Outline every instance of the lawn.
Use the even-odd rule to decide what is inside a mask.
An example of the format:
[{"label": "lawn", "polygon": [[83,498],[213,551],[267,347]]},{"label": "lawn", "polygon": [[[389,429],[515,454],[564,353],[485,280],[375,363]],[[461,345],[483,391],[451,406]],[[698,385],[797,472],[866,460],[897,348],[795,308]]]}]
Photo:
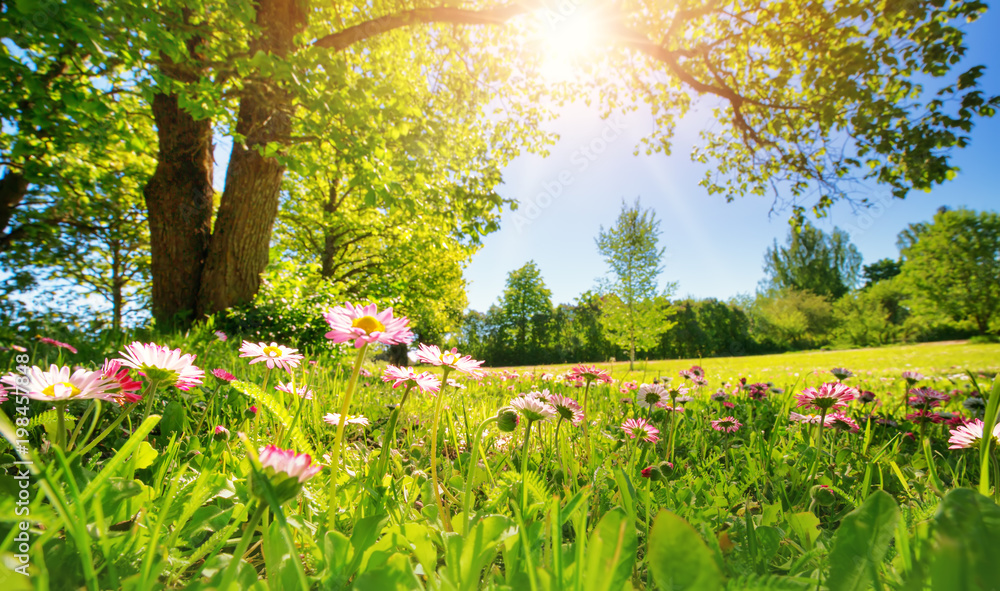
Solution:
[{"label": "lawn", "polygon": [[[902,371],[917,371],[927,375],[940,377],[970,371],[991,376],[1000,372],[1000,344],[971,344],[966,341],[940,342],[858,349],[810,351],[767,355],[668,360],[636,360],[634,371],[628,371],[628,360],[594,364],[610,371],[615,378],[646,383],[659,376],[678,376],[678,371],[697,365],[703,367],[711,383],[743,377],[753,380],[787,383],[806,378],[811,373],[821,379],[830,379],[829,369],[843,366],[860,376],[867,375],[875,377],[898,377]],[[561,365],[515,368],[500,368],[557,373],[564,372],[573,366]]]}]

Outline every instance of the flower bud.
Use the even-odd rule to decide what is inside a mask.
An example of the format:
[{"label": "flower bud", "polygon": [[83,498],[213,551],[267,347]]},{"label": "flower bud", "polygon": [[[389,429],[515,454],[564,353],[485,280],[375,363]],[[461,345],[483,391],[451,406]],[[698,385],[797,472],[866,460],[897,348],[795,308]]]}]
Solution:
[{"label": "flower bud", "polygon": [[[264,476],[269,480],[270,484],[278,499],[282,503],[295,497],[301,489],[303,483],[322,470],[322,466],[313,463],[310,454],[297,454],[293,451],[281,449],[271,444],[261,449],[259,456]],[[252,472],[250,483],[252,492],[261,499],[265,498],[263,484],[257,481],[256,474]]]},{"label": "flower bud", "polygon": [[836,500],[836,493],[828,485],[817,485],[811,488],[811,496],[816,503],[822,506],[828,507],[833,505]]},{"label": "flower bud", "polygon": [[218,425],[214,430],[213,435],[213,441],[228,441],[230,437],[230,431],[222,425]]},{"label": "flower bud", "polygon": [[498,424],[499,429],[504,432],[512,432],[517,428],[519,421],[519,416],[517,412],[507,406],[499,410],[497,414]]}]

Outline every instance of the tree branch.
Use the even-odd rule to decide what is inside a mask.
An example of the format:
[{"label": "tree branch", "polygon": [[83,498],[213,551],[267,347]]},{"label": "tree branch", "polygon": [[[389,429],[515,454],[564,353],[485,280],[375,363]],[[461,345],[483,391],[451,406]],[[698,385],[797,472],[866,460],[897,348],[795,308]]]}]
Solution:
[{"label": "tree branch", "polygon": [[354,44],[393,30],[418,24],[441,23],[476,25],[502,25],[515,16],[528,12],[530,7],[523,4],[515,3],[479,11],[468,10],[442,6],[414,9],[376,18],[323,37],[315,41],[313,45],[338,51],[344,50]]}]

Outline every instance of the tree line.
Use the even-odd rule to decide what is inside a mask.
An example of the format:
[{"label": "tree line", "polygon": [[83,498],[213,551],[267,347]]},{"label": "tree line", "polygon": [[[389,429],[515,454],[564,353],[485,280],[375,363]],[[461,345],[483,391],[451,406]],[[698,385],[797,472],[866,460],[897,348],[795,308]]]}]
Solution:
[{"label": "tree line", "polygon": [[[629,359],[630,348],[637,344],[640,356],[648,359],[705,357],[756,354],[826,347],[860,347],[956,338],[995,339],[1000,330],[1000,213],[941,208],[930,221],[911,224],[898,236],[899,258],[878,260],[867,266],[846,233],[836,228],[828,234],[808,222],[790,230],[785,244],[774,243],[765,253],[762,267],[765,274],[757,292],[722,301],[715,299],[667,299],[671,286],[658,293],[646,292],[646,301],[660,298],[660,315],[637,314],[642,339],[635,343],[619,337],[630,332],[615,285],[605,283],[581,294],[574,302],[554,305],[537,265],[532,261],[509,273],[504,292],[486,312],[467,311],[456,341],[463,349],[493,365],[545,364]],[[648,259],[645,269],[660,269],[658,259]],[[622,209],[634,215],[643,213],[637,204]],[[659,252],[654,239],[646,248],[647,255]],[[647,238],[658,235],[647,227],[640,232]],[[607,243],[604,228],[597,244]]]}]

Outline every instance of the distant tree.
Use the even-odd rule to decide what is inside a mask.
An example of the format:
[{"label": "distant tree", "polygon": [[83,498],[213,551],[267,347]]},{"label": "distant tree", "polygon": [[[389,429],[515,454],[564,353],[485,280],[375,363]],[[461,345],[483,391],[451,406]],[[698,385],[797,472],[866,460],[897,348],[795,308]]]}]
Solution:
[{"label": "distant tree", "polygon": [[862,269],[862,275],[865,281],[863,288],[868,288],[880,281],[891,279],[899,274],[901,270],[901,262],[890,258],[883,258],[869,265],[864,265]]},{"label": "distant tree", "polygon": [[862,257],[845,232],[835,228],[830,236],[807,222],[796,228],[791,229],[785,246],[779,246],[775,239],[773,247],[768,248],[764,256],[765,288],[805,290],[835,300],[849,291],[857,283]]},{"label": "distant tree", "polygon": [[962,208],[954,210],[938,210],[931,223],[913,224],[901,233],[898,241],[903,259],[901,278],[909,285],[912,299],[918,307],[928,307],[954,320],[971,322],[981,335],[995,329],[1000,318],[1000,214],[993,212],[978,212]]},{"label": "distant tree", "polygon": [[[834,334],[835,340],[843,344],[859,347],[876,346],[897,342],[904,337],[905,329],[904,323],[909,315],[909,311],[903,304],[906,295],[901,282],[893,278],[873,282],[862,289],[852,291],[833,303],[837,324]],[[893,263],[890,259],[883,259]]]},{"label": "distant tree", "polygon": [[140,179],[146,163],[119,154],[109,169],[93,175],[85,190],[76,192],[74,199],[60,198],[42,193],[35,195],[30,207],[19,207],[12,219],[31,238],[12,242],[0,252],[0,270],[16,270],[23,281],[19,287],[38,309],[64,308],[70,300],[85,300],[95,326],[107,326],[119,333],[125,322],[131,320],[133,324],[145,319],[150,295],[150,240],[145,207],[142,201]]},{"label": "distant tree", "polygon": [[647,350],[656,345],[659,335],[672,325],[668,320],[670,309],[664,293],[659,293],[658,278],[663,271],[662,260],[666,248],[659,247],[660,223],[653,210],[641,208],[639,198],[630,206],[624,202],[615,225],[607,230],[602,227],[595,241],[610,270],[609,275],[603,286],[605,296],[602,300],[602,323],[611,341],[629,352],[630,369],[634,368],[636,350]]},{"label": "distant tree", "polygon": [[833,305],[824,297],[810,291],[788,288],[758,296],[755,305],[758,309],[762,321],[758,330],[761,337],[770,340],[787,349],[798,349],[813,348],[827,343],[829,333],[835,324]]},{"label": "distant tree", "polygon": [[545,339],[546,326],[552,313],[551,292],[545,285],[535,261],[530,261],[523,266],[509,273],[504,291],[499,303],[504,330],[504,341],[512,351],[512,361],[521,362],[533,361],[530,356],[541,349]]}]

